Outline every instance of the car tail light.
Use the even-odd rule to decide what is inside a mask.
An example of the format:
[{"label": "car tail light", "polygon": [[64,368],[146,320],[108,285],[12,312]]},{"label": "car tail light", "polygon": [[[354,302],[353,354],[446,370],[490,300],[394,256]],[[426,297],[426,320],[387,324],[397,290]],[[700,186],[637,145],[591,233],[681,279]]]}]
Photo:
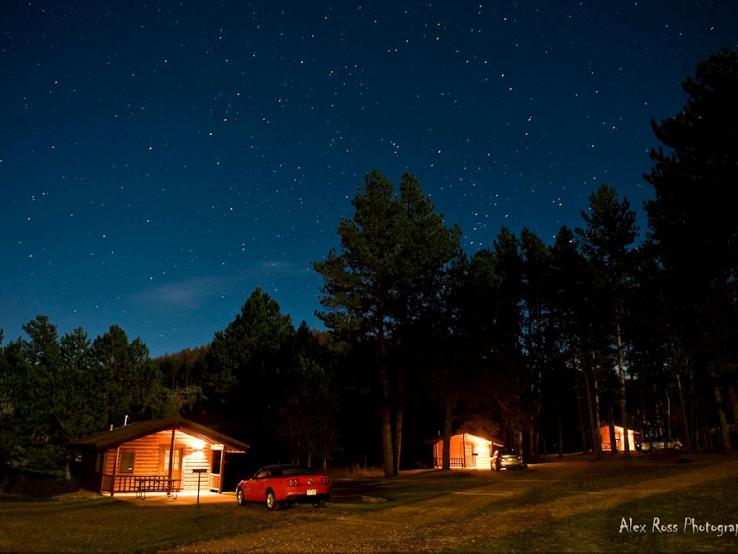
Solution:
[{"label": "car tail light", "polygon": [[325,485],[329,485],[330,483],[330,479],[327,477],[322,477],[321,480],[321,484]]},{"label": "car tail light", "polygon": [[287,481],[288,486],[299,486],[299,480],[297,479],[292,478]]}]

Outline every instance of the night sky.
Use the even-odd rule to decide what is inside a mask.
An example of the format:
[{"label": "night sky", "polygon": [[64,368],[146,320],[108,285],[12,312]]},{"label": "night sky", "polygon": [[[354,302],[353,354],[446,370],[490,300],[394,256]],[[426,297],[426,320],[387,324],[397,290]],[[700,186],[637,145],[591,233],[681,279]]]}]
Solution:
[{"label": "night sky", "polygon": [[9,340],[21,335],[21,325],[43,312],[64,332],[81,325],[93,337],[115,323],[144,340],[154,355],[205,344],[233,318],[252,290],[259,285],[298,323],[304,319],[314,327],[321,280],[309,265],[337,245],[337,218],[352,214],[350,202],[367,171],[377,167],[396,183],[405,170],[416,174],[448,222],[461,225],[468,254],[491,244],[503,224],[516,232],[527,226],[549,243],[561,224],[578,225],[589,194],[605,181],[631,200],[646,230],[640,203],[652,193],[641,176],[651,168],[647,150],[656,144],[649,121],[675,114],[685,102],[679,83],[712,51],[738,42],[738,2],[409,2],[96,2],[4,2],[0,4],[0,324]]}]

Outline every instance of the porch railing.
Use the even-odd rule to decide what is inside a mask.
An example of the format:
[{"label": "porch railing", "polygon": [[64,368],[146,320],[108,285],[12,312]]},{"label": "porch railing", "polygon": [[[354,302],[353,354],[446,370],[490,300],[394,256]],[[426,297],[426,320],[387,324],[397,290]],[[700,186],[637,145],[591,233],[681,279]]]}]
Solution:
[{"label": "porch railing", "polygon": [[218,490],[220,486],[221,476],[218,474],[212,474],[212,472],[209,476],[209,481],[208,485],[210,489],[217,490]]},{"label": "porch railing", "polygon": [[124,493],[127,492],[165,492],[170,493],[180,491],[181,480],[177,479],[170,479],[166,476],[152,475],[120,475],[104,474],[102,482],[102,490],[106,492]]},{"label": "porch railing", "polygon": [[[464,468],[464,458],[455,458],[451,457],[450,460],[450,468]],[[442,467],[442,462],[443,462],[442,458],[434,458],[434,463],[435,467]]]}]

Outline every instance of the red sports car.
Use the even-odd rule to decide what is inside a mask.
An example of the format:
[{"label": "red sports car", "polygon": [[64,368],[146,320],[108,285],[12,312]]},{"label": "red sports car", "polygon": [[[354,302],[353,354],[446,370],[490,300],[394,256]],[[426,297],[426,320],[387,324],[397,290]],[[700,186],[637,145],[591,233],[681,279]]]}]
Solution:
[{"label": "red sports car", "polygon": [[295,465],[271,465],[260,468],[251,478],[243,480],[237,485],[236,496],[238,504],[243,506],[248,502],[265,502],[267,509],[276,511],[282,503],[310,502],[316,507],[320,506],[330,497],[331,485],[331,480],[326,474],[309,468]]}]

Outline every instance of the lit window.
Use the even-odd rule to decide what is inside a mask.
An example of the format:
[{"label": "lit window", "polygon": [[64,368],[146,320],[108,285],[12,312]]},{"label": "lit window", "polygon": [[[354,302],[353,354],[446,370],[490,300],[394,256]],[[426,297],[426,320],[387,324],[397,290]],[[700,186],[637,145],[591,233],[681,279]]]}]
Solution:
[{"label": "lit window", "polygon": [[120,463],[119,461],[120,468],[120,473],[134,473],[135,459],[135,450],[120,450]]}]

